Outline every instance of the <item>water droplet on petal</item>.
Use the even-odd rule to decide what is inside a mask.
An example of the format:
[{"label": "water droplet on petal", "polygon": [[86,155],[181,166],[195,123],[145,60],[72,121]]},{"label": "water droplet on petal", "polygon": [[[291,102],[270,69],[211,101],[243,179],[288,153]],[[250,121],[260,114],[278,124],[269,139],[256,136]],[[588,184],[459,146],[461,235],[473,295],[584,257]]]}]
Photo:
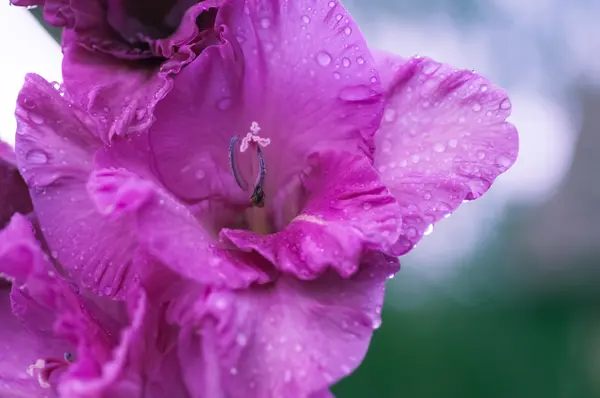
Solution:
[{"label": "water droplet on petal", "polygon": [[337,14],[335,18],[338,22],[339,21],[343,18],[342,14]]},{"label": "water droplet on petal", "polygon": [[479,112],[482,108],[481,104],[477,102],[475,102],[472,106],[472,110],[475,112]]},{"label": "water droplet on petal", "polygon": [[373,206],[369,203],[364,203],[363,205],[363,209],[367,211],[371,209],[372,207]]},{"label": "water droplet on petal", "polygon": [[219,100],[217,106],[219,110],[223,111],[227,110],[231,107],[232,103],[232,99],[228,97],[227,97]]},{"label": "water droplet on petal", "polygon": [[350,35],[352,33],[352,29],[350,27],[346,27],[344,30],[344,32],[346,35]]},{"label": "water droplet on petal", "polygon": [[450,139],[448,143],[449,146],[453,148],[456,148],[458,144],[458,141],[455,139]]},{"label": "water droplet on petal", "polygon": [[385,120],[387,122],[393,122],[395,119],[396,121],[396,111],[393,109],[389,109],[388,107],[383,113],[383,120]]},{"label": "water droplet on petal", "polygon": [[47,155],[44,151],[36,149],[34,149],[29,151],[26,155],[26,159],[31,163],[36,164],[43,164],[47,163],[48,159]]},{"label": "water droplet on petal", "polygon": [[304,15],[301,17],[303,22],[306,24],[310,23],[310,19],[311,20],[309,16],[305,15]]},{"label": "water droplet on petal", "polygon": [[270,27],[271,26],[271,22],[270,19],[266,18],[263,18],[260,20],[260,24],[262,28],[266,29]]},{"label": "water droplet on petal", "polygon": [[40,115],[34,113],[30,113],[32,114],[29,114],[29,119],[34,123],[39,125],[43,124],[44,120]]},{"label": "water droplet on petal", "polygon": [[333,75],[334,79],[338,80],[342,78],[341,77],[340,73],[336,72],[333,72]]},{"label": "water droplet on petal", "polygon": [[335,6],[335,2],[333,1],[331,1],[328,3],[329,7],[333,8]]},{"label": "water droplet on petal", "polygon": [[418,163],[420,159],[419,155],[415,155],[417,154],[411,156],[411,161],[414,163]]},{"label": "water droplet on petal", "polygon": [[508,157],[501,155],[499,155],[496,159],[497,164],[501,165],[501,166],[506,168],[510,166],[511,162],[511,161]]},{"label": "water droplet on petal", "polygon": [[435,144],[433,148],[435,152],[436,152],[440,153],[445,151],[446,147],[443,143],[439,142]]},{"label": "water droplet on petal", "polygon": [[507,110],[511,108],[512,106],[510,100],[507,98],[500,103],[500,109]]},{"label": "water droplet on petal", "polygon": [[195,174],[195,176],[197,180],[201,180],[205,178],[205,172],[202,170],[198,170]]},{"label": "water droplet on petal", "polygon": [[330,55],[326,52],[322,51],[316,54],[316,60],[319,65],[324,67],[330,64],[332,59]]},{"label": "water droplet on petal", "polygon": [[36,106],[35,101],[29,98],[25,98],[23,102],[23,106],[26,108],[30,109],[34,109]]},{"label": "water droplet on petal", "polygon": [[342,60],[342,65],[347,68],[348,67],[352,64],[351,63],[350,59],[349,59],[345,57]]},{"label": "water droplet on petal", "polygon": [[358,57],[357,59],[357,63],[361,65],[365,63],[365,61],[363,57]]},{"label": "water droplet on petal", "polygon": [[488,90],[488,86],[485,84],[484,84],[480,86],[480,91],[482,92],[486,92]]},{"label": "water droplet on petal", "polygon": [[340,99],[348,101],[363,101],[368,100],[377,96],[377,93],[366,86],[362,85],[347,87],[341,89],[339,95]]},{"label": "water droplet on petal", "polygon": [[483,160],[486,156],[485,152],[483,151],[478,151],[477,154],[478,159]]},{"label": "water droplet on petal", "polygon": [[237,375],[238,371],[237,368],[233,367],[230,369],[230,373],[233,375]]},{"label": "water droplet on petal", "polygon": [[425,236],[429,235],[433,232],[434,228],[434,226],[435,225],[431,224],[425,229],[424,234]]},{"label": "water droplet on petal", "polygon": [[237,335],[236,340],[237,344],[243,347],[247,345],[247,338],[245,334],[241,333]]},{"label": "water droplet on petal", "polygon": [[374,330],[379,328],[380,327],[382,323],[381,318],[377,317],[372,320],[372,327]]}]

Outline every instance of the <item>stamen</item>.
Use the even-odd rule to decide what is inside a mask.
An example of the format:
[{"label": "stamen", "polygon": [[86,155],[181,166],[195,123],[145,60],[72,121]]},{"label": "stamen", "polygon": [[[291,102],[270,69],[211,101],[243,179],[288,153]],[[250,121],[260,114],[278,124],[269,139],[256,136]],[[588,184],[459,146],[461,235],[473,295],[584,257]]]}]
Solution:
[{"label": "stamen", "polygon": [[247,190],[247,185],[246,181],[242,178],[241,174],[238,172],[235,161],[235,146],[238,140],[238,136],[234,136],[230,141],[229,150],[229,161],[231,170],[235,180],[239,187],[243,190]]},{"label": "stamen", "polygon": [[36,376],[39,384],[42,388],[50,388],[51,386],[49,382],[52,373],[57,370],[67,366],[73,362],[73,355],[67,351],[64,355],[64,359],[46,358],[48,359],[39,359],[33,364],[28,367],[27,374],[31,376]]},{"label": "stamen", "polygon": [[[263,189],[266,172],[266,167],[264,158],[261,147],[265,147],[270,144],[270,138],[261,138],[258,134],[261,129],[257,122],[251,122],[250,130],[242,140],[240,147],[240,152],[245,152],[252,143],[256,146],[259,163],[259,170],[250,199],[250,205],[257,207],[264,207],[265,194]],[[229,161],[231,170],[235,180],[242,190],[247,191],[247,184],[237,169],[235,158],[235,147],[239,138],[235,136],[230,140],[229,151]]]}]

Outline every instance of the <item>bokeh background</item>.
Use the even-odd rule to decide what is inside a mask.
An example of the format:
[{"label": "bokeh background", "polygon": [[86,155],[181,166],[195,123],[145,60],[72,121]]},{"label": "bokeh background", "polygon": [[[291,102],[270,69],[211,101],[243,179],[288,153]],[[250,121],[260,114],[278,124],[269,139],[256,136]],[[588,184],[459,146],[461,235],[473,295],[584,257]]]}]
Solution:
[{"label": "bokeh background", "polygon": [[[512,121],[520,130],[521,151],[518,162],[482,199],[463,205],[453,216],[440,223],[403,262],[403,270],[389,284],[383,325],[376,333],[366,360],[357,372],[333,388],[339,398],[481,398],[600,398],[600,153],[600,0],[443,0],[345,0],[372,46],[409,56],[417,53],[482,73],[509,90],[514,110]],[[38,24],[41,9],[23,10],[3,4],[0,8],[2,65],[0,99],[0,135],[10,142],[14,141],[14,102],[26,72],[37,72],[49,80],[60,80],[60,50],[56,41],[61,33]]]}]

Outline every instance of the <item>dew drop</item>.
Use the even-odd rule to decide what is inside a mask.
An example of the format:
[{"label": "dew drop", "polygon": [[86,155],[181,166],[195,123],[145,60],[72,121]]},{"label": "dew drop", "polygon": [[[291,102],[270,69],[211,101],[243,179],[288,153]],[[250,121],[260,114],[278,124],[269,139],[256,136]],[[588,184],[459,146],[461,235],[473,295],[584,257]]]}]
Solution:
[{"label": "dew drop", "polygon": [[341,90],[339,94],[340,99],[348,101],[363,101],[368,100],[376,96],[376,93],[368,87],[363,85],[354,86],[346,87]]},{"label": "dew drop", "polygon": [[455,139],[450,139],[448,143],[449,146],[453,148],[456,148],[458,144],[458,141]]},{"label": "dew drop", "polygon": [[205,172],[202,170],[198,170],[195,174],[195,176],[197,180],[201,180],[205,178]]},{"label": "dew drop", "polygon": [[507,110],[511,108],[512,106],[510,100],[507,98],[500,103],[500,109]]},{"label": "dew drop", "polygon": [[237,335],[236,340],[236,341],[238,345],[243,347],[247,345],[247,338],[245,334],[241,333]]},{"label": "dew drop", "polygon": [[499,155],[496,159],[497,164],[501,165],[501,166],[506,168],[510,166],[511,162],[511,161],[508,157],[501,155]]},{"label": "dew drop", "polygon": [[30,109],[34,109],[36,105],[34,101],[33,100],[29,98],[25,98],[23,102],[23,106],[26,108]]},{"label": "dew drop", "polygon": [[384,112],[384,120],[388,122],[392,122],[395,121],[397,113],[396,112],[394,109],[386,109]]},{"label": "dew drop", "polygon": [[335,6],[335,2],[334,1],[330,1],[328,4],[330,8],[333,8]]},{"label": "dew drop", "polygon": [[303,22],[306,24],[310,23],[311,20],[309,16],[305,15],[304,15],[301,17]]},{"label": "dew drop", "polygon": [[226,111],[227,110],[231,107],[232,103],[232,99],[228,97],[226,97],[221,99],[220,99],[217,104],[218,109],[222,111]]},{"label": "dew drop", "polygon": [[336,72],[333,72],[333,75],[334,79],[339,80],[341,79],[341,77],[340,73]]},{"label": "dew drop", "polygon": [[483,151],[478,151],[477,154],[477,158],[481,160],[485,158],[486,156],[485,152]]},{"label": "dew drop", "polygon": [[405,233],[407,237],[411,238],[416,236],[418,232],[417,231],[414,227],[410,227],[408,228],[407,228]]},{"label": "dew drop", "polygon": [[322,51],[316,54],[316,60],[319,65],[324,67],[329,65],[330,64],[332,59],[329,53]]},{"label": "dew drop", "polygon": [[300,344],[296,344],[295,349],[296,352],[301,352],[303,350],[303,346]]},{"label": "dew drop", "polygon": [[266,29],[270,27],[271,26],[271,22],[270,19],[266,18],[263,18],[260,20],[260,24],[262,28]]},{"label": "dew drop", "polygon": [[371,209],[372,207],[373,206],[369,203],[364,203],[363,205],[363,209],[367,211]]},{"label": "dew drop", "polygon": [[419,155],[415,155],[417,154],[411,156],[411,161],[414,163],[418,163],[420,159]]},{"label": "dew drop", "polygon": [[364,58],[362,57],[358,57],[357,59],[357,63],[360,65],[364,64],[365,62]]},{"label": "dew drop", "polygon": [[371,325],[374,330],[379,328],[380,327],[382,323],[381,318],[377,317],[372,320],[372,325]]},{"label": "dew drop", "polygon": [[388,153],[386,152],[390,152],[392,147],[392,144],[390,140],[384,140],[382,143],[382,151]]},{"label": "dew drop", "polygon": [[482,92],[486,92],[488,90],[488,86],[485,84],[484,84],[480,86],[480,91]]},{"label": "dew drop", "polygon": [[346,35],[350,35],[352,33],[352,29],[350,27],[346,27],[344,30],[344,32]]},{"label": "dew drop", "polygon": [[48,157],[46,153],[41,150],[34,149],[29,151],[26,155],[26,159],[31,163],[36,164],[43,164],[47,163],[48,159]]},{"label": "dew drop", "polygon": [[44,120],[40,115],[36,114],[29,114],[29,119],[34,123],[39,125],[43,124]]},{"label": "dew drop", "polygon": [[351,63],[350,59],[349,59],[345,57],[342,60],[342,65],[347,68],[348,67],[349,67]]},{"label": "dew drop", "polygon": [[335,18],[336,20],[337,21],[343,20],[341,19],[343,18],[342,14],[337,14]]},{"label": "dew drop", "polygon": [[440,152],[444,152],[446,148],[444,144],[440,142],[439,142],[435,144],[433,148],[435,152],[442,153]]},{"label": "dew drop", "polygon": [[481,104],[477,102],[475,102],[472,106],[472,110],[475,112],[479,112],[482,108]]},{"label": "dew drop", "polygon": [[237,368],[233,367],[230,369],[230,373],[233,375],[237,375],[238,371]]},{"label": "dew drop", "polygon": [[434,228],[434,226],[435,225],[431,224],[425,229],[424,234],[425,236],[429,235],[433,232]]}]

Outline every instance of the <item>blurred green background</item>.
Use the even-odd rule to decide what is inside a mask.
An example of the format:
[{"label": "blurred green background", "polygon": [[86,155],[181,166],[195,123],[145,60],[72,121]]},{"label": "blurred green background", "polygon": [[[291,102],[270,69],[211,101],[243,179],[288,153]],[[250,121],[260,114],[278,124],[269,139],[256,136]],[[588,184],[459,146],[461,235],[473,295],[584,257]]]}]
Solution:
[{"label": "blurred green background", "polygon": [[[502,176],[489,194],[477,201],[463,205],[455,215],[437,225],[434,233],[423,240],[414,252],[402,259],[403,269],[389,284],[383,326],[376,332],[365,362],[356,372],[333,388],[337,397],[418,398],[600,398],[600,307],[599,303],[600,261],[600,184],[597,171],[600,167],[600,29],[597,23],[600,1],[577,0],[567,4],[556,0],[435,0],[411,1],[346,1],[372,46],[410,56],[416,52],[484,74],[508,89],[514,108],[513,122],[520,129],[521,151],[517,165],[506,176]],[[60,31],[48,30],[58,41]],[[31,11],[40,17],[40,8]]]}]

